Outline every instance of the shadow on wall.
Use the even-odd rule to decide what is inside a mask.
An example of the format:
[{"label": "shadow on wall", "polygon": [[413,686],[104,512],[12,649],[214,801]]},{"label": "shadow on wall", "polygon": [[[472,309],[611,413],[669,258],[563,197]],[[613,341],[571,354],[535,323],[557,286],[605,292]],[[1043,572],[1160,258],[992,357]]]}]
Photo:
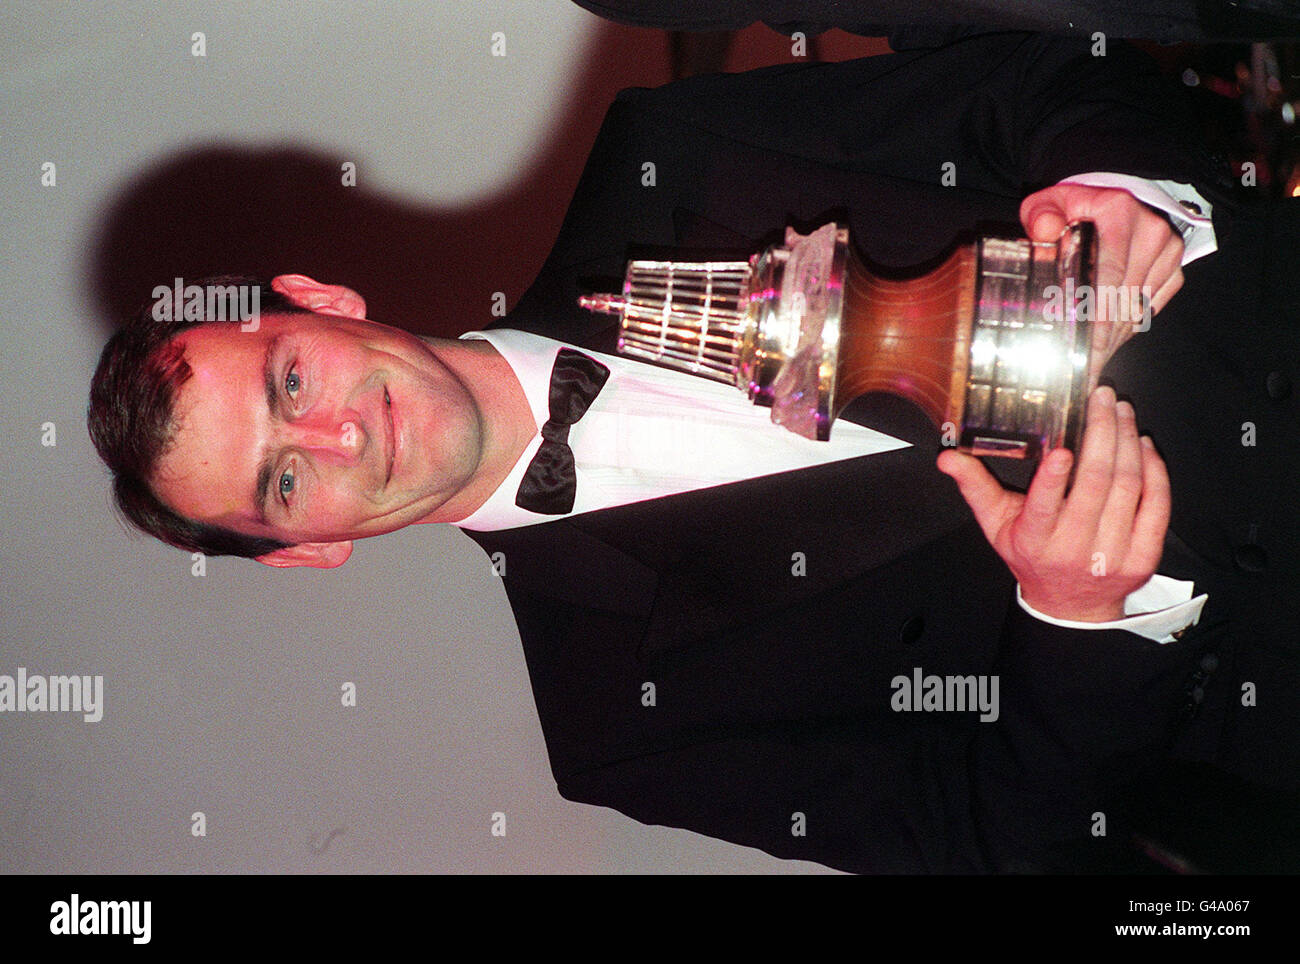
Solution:
[{"label": "shadow on wall", "polygon": [[[513,183],[495,197],[462,207],[419,206],[394,199],[366,185],[363,169],[357,188],[341,185],[341,158],[290,145],[263,149],[206,147],[174,156],[143,172],[108,208],[94,246],[90,271],[91,293],[107,332],[147,302],[155,285],[222,274],[249,274],[267,279],[280,273],[301,273],[356,289],[367,301],[369,317],[428,335],[451,336],[490,324],[493,293],[501,290],[511,308],[538,272],[554,240],[604,113],[617,91],[627,86],[656,86],[670,79],[666,33],[602,23],[591,37],[551,133]],[[353,155],[364,166],[364,150]]]},{"label": "shadow on wall", "polygon": [[[450,337],[493,323],[493,293],[503,292],[511,309],[538,273],[554,241],[607,107],[621,88],[660,85],[678,74],[719,68],[736,71],[803,59],[833,61],[888,52],[887,42],[831,29],[804,47],[759,24],[732,34],[675,35],[600,21],[577,64],[556,124],[520,175],[498,196],[461,207],[419,206],[387,196],[366,184],[363,171],[357,188],[341,185],[341,158],[294,145],[253,150],[215,145],[172,157],[143,172],[109,207],[93,250],[90,281],[92,302],[98,306],[106,334],[148,302],[155,285],[216,275],[247,274],[268,280],[278,273],[300,273],[353,288],[366,299],[369,318],[426,335]],[[364,166],[364,150],[349,153]]]}]

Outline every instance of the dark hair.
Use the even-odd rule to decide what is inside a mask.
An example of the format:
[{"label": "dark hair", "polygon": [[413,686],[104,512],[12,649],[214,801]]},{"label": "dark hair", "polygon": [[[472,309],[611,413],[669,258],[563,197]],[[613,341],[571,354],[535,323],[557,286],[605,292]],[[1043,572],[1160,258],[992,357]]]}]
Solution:
[{"label": "dark hair", "polygon": [[[157,320],[154,299],[146,304],[105,345],[92,380],[87,418],[90,436],[98,452],[113,474],[113,495],[119,511],[136,527],[179,549],[211,555],[232,555],[253,558],[290,545],[272,538],[247,536],[222,527],[191,520],[171,510],[155,495],[151,482],[160,459],[174,443],[176,427],[174,405],[178,390],[192,374],[177,336],[199,325],[224,322],[240,324],[238,313],[221,311],[216,317],[207,317],[206,306],[197,319]],[[256,278],[223,276],[190,282],[207,290],[207,286],[247,286],[258,289],[260,315],[310,313]],[[192,313],[189,303],[175,306],[173,317]]]}]

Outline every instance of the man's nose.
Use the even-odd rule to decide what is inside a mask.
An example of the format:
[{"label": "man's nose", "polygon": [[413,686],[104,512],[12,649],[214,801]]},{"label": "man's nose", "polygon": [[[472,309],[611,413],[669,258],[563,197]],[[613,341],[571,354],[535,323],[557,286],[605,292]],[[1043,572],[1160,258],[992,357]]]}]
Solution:
[{"label": "man's nose", "polygon": [[341,414],[336,416],[307,418],[290,424],[291,433],[295,435],[294,443],[300,447],[347,462],[355,460],[366,447],[367,437],[359,418],[352,414]]}]

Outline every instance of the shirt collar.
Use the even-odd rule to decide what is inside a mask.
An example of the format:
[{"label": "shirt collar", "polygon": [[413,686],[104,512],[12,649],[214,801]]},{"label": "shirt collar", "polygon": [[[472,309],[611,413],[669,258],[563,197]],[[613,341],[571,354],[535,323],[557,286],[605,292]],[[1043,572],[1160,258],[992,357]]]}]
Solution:
[{"label": "shirt collar", "polygon": [[459,336],[463,340],[483,340],[491,344],[508,364],[522,387],[529,404],[538,431],[549,417],[549,392],[551,375],[556,355],[566,343],[519,330],[497,329],[490,331],[472,331]]},{"label": "shirt collar", "polygon": [[556,356],[565,343],[531,333],[508,329],[495,329],[491,331],[475,331],[462,334],[461,340],[486,340],[506,361],[523,389],[538,432],[523,451],[506,478],[481,506],[465,518],[452,524],[471,530],[490,530],[523,524],[552,521],[558,517],[533,513],[516,505],[514,499],[525,472],[541,444],[540,430],[549,416],[550,377]]}]

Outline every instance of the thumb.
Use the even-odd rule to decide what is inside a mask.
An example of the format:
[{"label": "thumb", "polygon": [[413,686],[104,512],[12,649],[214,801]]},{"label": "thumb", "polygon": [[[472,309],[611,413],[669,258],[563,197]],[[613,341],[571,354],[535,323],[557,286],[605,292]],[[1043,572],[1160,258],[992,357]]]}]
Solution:
[{"label": "thumb", "polygon": [[1050,201],[1042,200],[1028,205],[1021,212],[1022,221],[1027,235],[1032,241],[1048,243],[1055,242],[1065,228],[1067,221],[1064,210]]},{"label": "thumb", "polygon": [[953,478],[990,544],[994,543],[1008,515],[1015,513],[1019,499],[1016,493],[1006,491],[976,457],[950,450],[946,450],[938,456],[937,465],[938,469]]}]

